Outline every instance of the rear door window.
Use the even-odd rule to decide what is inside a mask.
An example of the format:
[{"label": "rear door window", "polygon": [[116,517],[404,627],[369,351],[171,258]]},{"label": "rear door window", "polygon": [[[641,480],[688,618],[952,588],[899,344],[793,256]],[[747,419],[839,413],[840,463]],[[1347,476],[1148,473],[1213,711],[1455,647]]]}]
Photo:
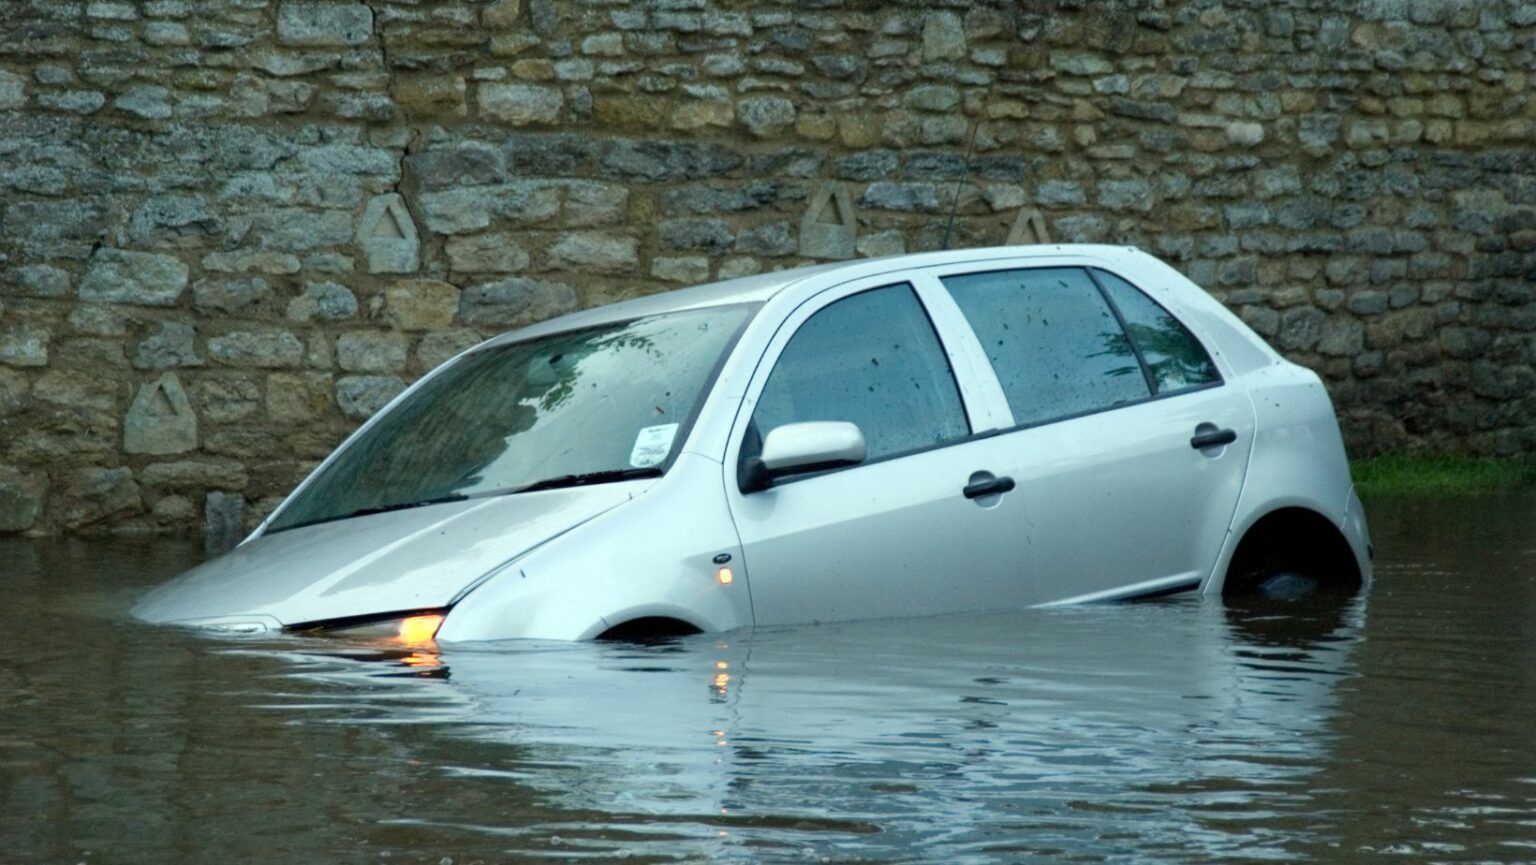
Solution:
[{"label": "rear door window", "polygon": [[804,321],[780,355],[758,401],[743,458],[760,452],[760,437],[782,424],[812,421],[848,421],[860,426],[871,460],[926,448],[967,437],[970,431],[960,394],[943,348],[914,290],[905,283],[862,292],[833,302]]},{"label": "rear door window", "polygon": [[993,365],[1017,425],[1029,425],[1091,412],[1149,398],[1153,391],[1135,349],[1108,302],[1091,277],[1081,268],[1037,268],[948,276],[941,279],[969,321]]}]

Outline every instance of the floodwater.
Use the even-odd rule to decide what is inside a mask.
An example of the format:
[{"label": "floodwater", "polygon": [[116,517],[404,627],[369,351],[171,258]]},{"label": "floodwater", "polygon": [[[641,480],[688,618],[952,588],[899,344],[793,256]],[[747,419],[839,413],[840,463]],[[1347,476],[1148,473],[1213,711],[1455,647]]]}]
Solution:
[{"label": "floodwater", "polygon": [[1536,862],[1536,497],[1371,502],[1379,563],[1375,586],[1349,603],[1236,610],[1194,598],[981,616],[777,629],[691,638],[660,646],[524,643],[431,652],[386,651],[307,639],[216,639],[134,624],[123,613],[138,591],[200,560],[195,544],[163,541],[0,542],[10,661],[0,665],[0,863],[475,863],[581,861],[1058,863],[1063,862]]}]

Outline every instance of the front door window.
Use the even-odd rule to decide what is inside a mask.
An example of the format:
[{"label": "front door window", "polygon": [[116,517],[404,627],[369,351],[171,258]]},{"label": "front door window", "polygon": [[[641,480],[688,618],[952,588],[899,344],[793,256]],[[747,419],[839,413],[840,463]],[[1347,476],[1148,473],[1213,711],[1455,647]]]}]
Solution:
[{"label": "front door window", "polygon": [[865,438],[870,461],[964,439],[970,431],[957,385],[941,345],[913,289],[905,283],[854,294],[828,305],[802,324],[779,357],[759,399],[743,458],[754,456],[760,447],[760,436],[783,424],[811,421],[847,421],[858,425]]}]

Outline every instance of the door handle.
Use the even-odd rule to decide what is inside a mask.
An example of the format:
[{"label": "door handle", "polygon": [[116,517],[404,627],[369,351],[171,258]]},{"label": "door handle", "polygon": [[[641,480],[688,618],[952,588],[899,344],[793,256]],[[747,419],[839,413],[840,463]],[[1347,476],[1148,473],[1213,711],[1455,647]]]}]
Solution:
[{"label": "door handle", "polygon": [[1231,429],[1218,429],[1214,424],[1202,423],[1197,428],[1194,435],[1190,440],[1190,447],[1198,450],[1231,444],[1237,440],[1237,433]]},{"label": "door handle", "polygon": [[1015,482],[1011,477],[1003,476],[974,482],[964,487],[963,492],[964,496],[969,499],[974,499],[985,496],[1009,492],[1015,488]]}]

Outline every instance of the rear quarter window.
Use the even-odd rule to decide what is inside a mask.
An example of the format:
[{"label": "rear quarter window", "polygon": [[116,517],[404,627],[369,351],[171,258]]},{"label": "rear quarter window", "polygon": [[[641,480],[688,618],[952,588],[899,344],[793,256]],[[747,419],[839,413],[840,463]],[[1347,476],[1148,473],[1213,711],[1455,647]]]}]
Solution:
[{"label": "rear quarter window", "polygon": [[1094,270],[1094,274],[1118,309],[1125,323],[1125,330],[1140,352],[1159,395],[1219,383],[1220,376],[1207,351],[1188,329],[1168,311],[1130,283],[1108,271]]}]

